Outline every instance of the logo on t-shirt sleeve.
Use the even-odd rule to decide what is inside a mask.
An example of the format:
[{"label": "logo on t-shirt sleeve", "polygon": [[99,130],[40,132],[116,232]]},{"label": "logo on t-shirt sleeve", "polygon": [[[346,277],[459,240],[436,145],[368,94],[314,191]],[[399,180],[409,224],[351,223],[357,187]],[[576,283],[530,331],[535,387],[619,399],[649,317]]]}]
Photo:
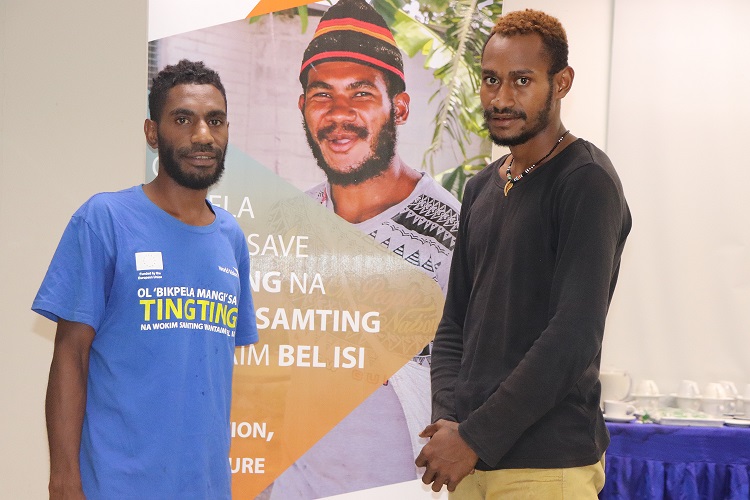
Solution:
[{"label": "logo on t-shirt sleeve", "polygon": [[136,270],[140,271],[163,270],[162,252],[135,252],[136,266]]}]

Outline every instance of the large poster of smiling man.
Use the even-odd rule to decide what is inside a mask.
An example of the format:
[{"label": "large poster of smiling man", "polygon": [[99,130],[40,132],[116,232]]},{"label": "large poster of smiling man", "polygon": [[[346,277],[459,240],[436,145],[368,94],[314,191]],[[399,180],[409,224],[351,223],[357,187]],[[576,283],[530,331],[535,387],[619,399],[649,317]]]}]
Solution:
[{"label": "large poster of smiling man", "polygon": [[[459,202],[420,167],[434,113],[427,103],[433,78],[418,61],[404,57],[384,19],[365,0],[341,0],[333,5],[307,5],[309,28],[302,31],[300,17],[293,12],[243,19],[161,38],[150,43],[153,72],[184,57],[201,60],[220,73],[227,92],[230,137],[224,179],[209,195],[209,201],[233,213],[246,234],[252,261],[251,279],[260,335],[259,344],[237,349],[231,422],[233,489],[236,498],[317,498],[412,480],[419,476],[413,460],[423,443],[417,436],[430,419],[429,363],[430,343],[440,315],[458,221]],[[150,150],[146,176],[151,176],[156,153]]]}]

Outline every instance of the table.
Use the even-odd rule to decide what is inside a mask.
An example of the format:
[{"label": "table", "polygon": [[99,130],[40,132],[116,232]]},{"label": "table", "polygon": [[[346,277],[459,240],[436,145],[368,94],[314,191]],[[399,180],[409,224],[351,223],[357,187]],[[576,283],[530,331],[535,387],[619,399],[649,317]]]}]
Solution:
[{"label": "table", "polygon": [[636,500],[651,499],[750,499],[750,428],[665,426],[656,424],[624,423],[607,423],[612,441],[606,453],[606,484],[600,495],[600,499]]}]

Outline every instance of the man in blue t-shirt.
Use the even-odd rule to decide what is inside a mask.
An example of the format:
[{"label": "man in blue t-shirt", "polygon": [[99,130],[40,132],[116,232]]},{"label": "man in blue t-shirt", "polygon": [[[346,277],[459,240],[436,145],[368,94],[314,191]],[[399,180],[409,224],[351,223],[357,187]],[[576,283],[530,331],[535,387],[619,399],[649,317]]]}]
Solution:
[{"label": "man in blue t-shirt", "polygon": [[234,347],[259,340],[249,282],[249,255],[244,234],[230,214],[206,201],[207,191],[222,175],[228,138],[226,93],[217,73],[198,62],[183,61],[163,69],[154,79],[149,99],[150,117],[143,126],[148,144],[159,151],[158,175],[151,183],[114,193],[100,193],[91,198],[74,214],[65,231],[31,309],[58,323],[47,393],[46,408],[50,461],[50,498],[158,498],[231,499],[229,418]]}]

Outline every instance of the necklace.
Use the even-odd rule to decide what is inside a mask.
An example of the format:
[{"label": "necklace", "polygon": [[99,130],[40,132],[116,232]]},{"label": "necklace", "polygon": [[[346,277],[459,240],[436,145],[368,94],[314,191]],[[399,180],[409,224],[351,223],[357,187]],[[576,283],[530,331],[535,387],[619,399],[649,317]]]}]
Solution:
[{"label": "necklace", "polygon": [[521,172],[518,176],[512,177],[511,168],[515,157],[512,157],[506,171],[507,181],[504,187],[504,195],[507,197],[510,190],[514,185],[517,182],[550,156],[570,131],[567,129],[555,143],[549,152],[536,162]]}]

